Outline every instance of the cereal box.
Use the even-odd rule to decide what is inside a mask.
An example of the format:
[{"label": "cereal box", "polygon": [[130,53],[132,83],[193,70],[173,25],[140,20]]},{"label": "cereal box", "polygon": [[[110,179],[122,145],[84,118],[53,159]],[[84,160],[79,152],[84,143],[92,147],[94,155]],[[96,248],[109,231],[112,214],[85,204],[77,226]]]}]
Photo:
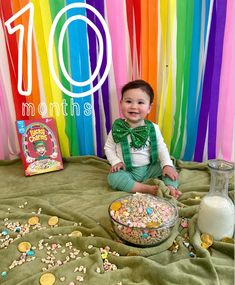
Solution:
[{"label": "cereal box", "polygon": [[21,156],[24,168],[25,176],[29,176],[63,169],[63,164],[60,151],[57,135],[55,120],[52,118],[41,118],[43,119],[38,119],[22,120],[16,121],[17,130],[18,136],[21,152]]}]

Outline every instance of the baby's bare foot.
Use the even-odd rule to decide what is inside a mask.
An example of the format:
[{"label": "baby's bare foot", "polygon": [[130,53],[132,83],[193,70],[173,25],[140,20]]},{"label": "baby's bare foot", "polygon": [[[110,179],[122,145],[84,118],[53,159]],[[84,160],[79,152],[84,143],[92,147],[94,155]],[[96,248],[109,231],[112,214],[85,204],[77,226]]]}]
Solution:
[{"label": "baby's bare foot", "polygon": [[134,186],[131,191],[132,192],[137,192],[146,193],[154,195],[156,195],[158,187],[156,185],[152,186],[154,185],[141,184],[143,183],[136,182],[134,185]]}]

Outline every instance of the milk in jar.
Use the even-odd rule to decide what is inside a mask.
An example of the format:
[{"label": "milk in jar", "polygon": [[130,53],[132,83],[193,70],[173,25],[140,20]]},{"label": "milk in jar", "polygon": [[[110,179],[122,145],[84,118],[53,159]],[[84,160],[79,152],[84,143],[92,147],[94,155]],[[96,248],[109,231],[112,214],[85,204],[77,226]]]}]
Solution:
[{"label": "milk in jar", "polygon": [[207,195],[204,196],[200,204],[197,224],[199,229],[201,233],[207,233],[213,236],[214,240],[219,240],[225,237],[233,237],[234,234],[235,212],[234,204],[228,195],[228,190],[229,178],[231,174],[234,169],[234,164],[223,160],[215,159],[217,160],[212,160],[207,164],[210,170],[211,176],[210,189]]},{"label": "milk in jar", "polygon": [[203,233],[208,233],[213,236],[215,240],[219,240],[225,237],[232,237],[234,232],[234,214],[235,214],[233,205],[230,201],[225,198],[221,196],[206,196],[202,201],[200,205],[200,210],[198,218],[198,226],[199,230]]}]

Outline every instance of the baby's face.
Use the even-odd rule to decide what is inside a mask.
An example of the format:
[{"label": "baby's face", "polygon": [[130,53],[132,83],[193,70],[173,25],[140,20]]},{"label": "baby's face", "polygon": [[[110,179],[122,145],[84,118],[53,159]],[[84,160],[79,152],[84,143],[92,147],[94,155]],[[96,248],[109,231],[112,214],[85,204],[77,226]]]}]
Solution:
[{"label": "baby's face", "polygon": [[123,97],[121,101],[121,107],[123,115],[131,127],[136,127],[142,125],[144,125],[144,120],[147,115],[150,111],[151,109],[150,98],[148,94],[144,91],[138,88],[136,89],[131,89],[124,92]]}]

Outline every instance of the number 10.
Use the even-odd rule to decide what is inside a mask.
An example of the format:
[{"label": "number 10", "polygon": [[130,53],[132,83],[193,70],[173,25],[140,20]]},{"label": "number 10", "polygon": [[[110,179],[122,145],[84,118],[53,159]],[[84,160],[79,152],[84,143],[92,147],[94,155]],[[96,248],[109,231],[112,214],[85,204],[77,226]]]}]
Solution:
[{"label": "number 10", "polygon": [[[53,21],[49,37],[48,52],[49,67],[54,80],[61,91],[72,97],[84,97],[92,94],[100,88],[108,75],[112,62],[111,39],[107,25],[101,14],[92,6],[88,4],[78,2],[66,6],[60,10]],[[55,30],[59,20],[63,13],[67,12],[69,10],[76,8],[85,8],[91,10],[98,18],[103,26],[106,38],[107,50],[107,60],[105,69],[103,74],[98,81],[98,83],[89,90],[82,93],[74,93],[64,87],[55,72],[52,53],[53,51],[53,41]],[[92,83],[92,82],[97,76],[101,67],[103,55],[103,40],[99,30],[89,19],[81,15],[77,15],[66,20],[61,30],[59,38],[58,52],[59,58],[59,65],[66,79],[75,86],[84,86]],[[66,28],[71,22],[76,20],[83,20],[94,30],[97,35],[99,44],[99,51],[97,65],[94,72],[88,80],[81,82],[76,81],[71,78],[65,69],[62,52],[62,44]],[[5,22],[9,35],[19,30],[18,57],[18,80],[17,87],[20,94],[28,97],[32,91],[32,37],[33,29],[34,7],[33,3],[29,3]],[[12,27],[11,25],[16,19],[24,14],[29,10],[28,34],[27,37],[27,55],[28,53],[27,69],[28,83],[27,90],[22,90],[23,76],[22,78],[23,60],[23,43],[25,35],[25,29],[22,24]]]}]

